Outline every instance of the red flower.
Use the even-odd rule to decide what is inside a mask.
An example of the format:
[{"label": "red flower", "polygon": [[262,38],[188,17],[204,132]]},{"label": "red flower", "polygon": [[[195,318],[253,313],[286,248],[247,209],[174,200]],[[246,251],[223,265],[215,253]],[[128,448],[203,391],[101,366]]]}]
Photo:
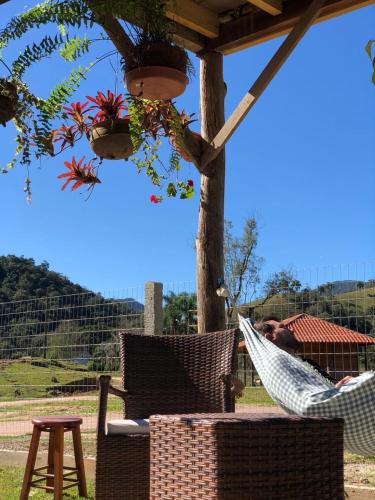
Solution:
[{"label": "red flower", "polygon": [[187,184],[189,187],[193,187],[194,185],[193,179],[192,181],[190,178],[187,182]]},{"label": "red flower", "polygon": [[87,126],[85,122],[85,115],[89,110],[84,108],[87,108],[88,102],[83,103],[77,102],[78,103],[73,103],[68,106],[63,107],[67,115],[75,124],[72,128],[75,132],[79,132],[82,134],[87,132]]},{"label": "red flower", "polygon": [[63,125],[57,129],[53,131],[53,138],[52,143],[56,143],[61,141],[60,151],[62,151],[66,145],[72,147],[77,139],[77,135],[80,133],[76,130],[75,126],[69,126]]},{"label": "red flower", "polygon": [[150,202],[156,204],[160,203],[162,201],[162,197],[161,196],[157,196],[153,194],[153,195],[150,196]]},{"label": "red flower", "polygon": [[108,119],[113,120],[119,118],[122,110],[126,110],[125,101],[122,94],[116,96],[109,90],[107,90],[107,97],[102,92],[98,91],[96,98],[90,96],[86,96],[89,100],[95,104],[87,110],[90,111],[95,109],[99,110],[93,119],[94,122],[99,121],[103,121]]},{"label": "red flower", "polygon": [[74,181],[75,182],[71,190],[75,190],[83,184],[88,184],[92,187],[97,183],[101,182],[95,175],[93,165],[92,167],[91,161],[86,164],[83,163],[85,158],[86,157],[82,157],[78,163],[73,155],[72,164],[67,161],[63,163],[70,172],[60,174],[57,178],[59,179],[64,178],[68,178],[64,184],[61,189],[64,190],[70,182]]}]

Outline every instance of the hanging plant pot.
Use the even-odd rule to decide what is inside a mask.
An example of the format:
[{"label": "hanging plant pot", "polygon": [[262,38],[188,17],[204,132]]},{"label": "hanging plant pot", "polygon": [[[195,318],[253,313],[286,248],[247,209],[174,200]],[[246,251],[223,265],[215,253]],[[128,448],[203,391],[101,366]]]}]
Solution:
[{"label": "hanging plant pot", "polygon": [[146,99],[153,100],[168,100],[176,97],[183,93],[189,80],[186,75],[188,59],[186,52],[182,49],[166,42],[150,43],[151,42],[138,45],[135,50],[135,63],[126,66],[125,79],[126,85],[130,94]]},{"label": "hanging plant pot", "polygon": [[[186,149],[181,145],[178,142],[175,136],[170,136],[170,142],[172,146],[179,154],[184,160],[188,162],[192,162],[193,160]],[[191,133],[194,140],[198,143],[201,141],[201,135],[197,133],[192,131]]]},{"label": "hanging plant pot", "polygon": [[15,85],[5,79],[0,79],[0,124],[4,126],[9,121],[15,117],[17,111],[18,99],[17,89]]},{"label": "hanging plant pot", "polygon": [[134,153],[134,147],[131,138],[129,126],[129,117],[125,117],[114,120],[107,120],[94,124],[90,131],[90,141],[91,147],[97,156],[106,159],[115,160],[126,159]]}]

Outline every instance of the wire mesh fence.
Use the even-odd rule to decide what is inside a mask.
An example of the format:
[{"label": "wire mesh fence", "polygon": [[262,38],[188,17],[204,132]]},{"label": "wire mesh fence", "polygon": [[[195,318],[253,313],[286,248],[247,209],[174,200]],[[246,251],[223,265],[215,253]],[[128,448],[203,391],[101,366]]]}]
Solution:
[{"label": "wire mesh fence", "polygon": [[[110,374],[115,384],[120,384],[117,332],[124,329],[143,328],[145,301],[143,285],[114,294],[89,293],[37,298],[0,304],[0,449],[24,450],[28,448],[32,415],[77,414],[83,416],[84,450],[87,456],[95,455],[95,434],[97,410],[97,375],[105,373]],[[237,311],[256,320],[269,315],[277,315],[282,321],[304,314],[363,335],[371,339],[375,334],[375,271],[373,263],[325,269],[293,274],[294,281],[282,281],[283,276],[261,278],[248,297],[242,295],[237,303],[227,302],[227,326],[237,326]],[[302,342],[302,355],[313,359],[336,379],[348,374],[355,375],[369,369],[375,369],[375,347],[357,342],[342,342],[338,336],[334,341]],[[163,320],[163,333],[168,334],[193,333],[197,332],[195,284],[191,282],[164,283]],[[240,352],[238,374],[248,387],[236,406],[240,410],[274,412],[276,407],[263,388],[247,354]],[[110,418],[119,418],[122,414],[122,404],[118,399],[110,397],[108,409]]]},{"label": "wire mesh fence", "polygon": [[[118,382],[119,356],[117,340],[117,330],[143,327],[143,287],[136,287],[111,297],[105,297],[100,294],[90,293],[39,298],[0,304],[0,449],[23,450],[27,448],[31,426],[30,419],[35,415],[78,414],[84,416],[83,430],[85,434],[86,454],[93,454],[97,407],[97,374],[110,373]],[[109,411],[116,417],[121,415],[121,404],[111,400]]]}]

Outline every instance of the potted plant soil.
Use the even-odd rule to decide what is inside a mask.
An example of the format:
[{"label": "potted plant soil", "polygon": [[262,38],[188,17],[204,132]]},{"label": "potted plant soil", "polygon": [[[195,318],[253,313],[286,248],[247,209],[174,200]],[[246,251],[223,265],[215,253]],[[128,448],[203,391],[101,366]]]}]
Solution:
[{"label": "potted plant soil", "polygon": [[15,85],[10,81],[1,77],[0,82],[0,124],[4,126],[9,121],[14,118],[17,112],[18,102],[18,98],[17,89]]},{"label": "potted plant soil", "polygon": [[98,92],[96,98],[89,96],[86,97],[95,104],[87,111],[95,110],[99,110],[92,120],[92,124],[89,134],[90,145],[95,154],[101,158],[115,160],[122,159],[126,159],[134,153],[134,147],[131,138],[129,126],[129,117],[125,116],[121,117],[121,111],[126,109],[124,104],[125,100],[121,94],[116,97],[112,92],[108,91],[106,97],[102,92]]},{"label": "potted plant soil", "polygon": [[167,41],[147,41],[142,41],[135,47],[134,54],[134,60],[125,63],[125,80],[129,93],[135,96],[151,100],[169,100],[178,96],[183,93],[189,81],[187,75],[189,60],[186,52],[182,49]]},{"label": "potted plant soil", "polygon": [[[88,102],[81,104],[80,102],[72,104],[64,109],[68,118],[72,119],[73,125],[69,126],[63,125],[58,129],[54,131],[54,143],[61,142],[60,152],[67,146],[73,146],[75,142],[85,135],[88,139],[92,149],[99,158],[114,160],[126,159],[135,152],[130,133],[128,116],[121,116],[122,111],[126,110],[125,104],[125,100],[122,95],[115,96],[112,92],[108,90],[106,95],[99,91],[96,97],[87,96],[87,99],[94,104],[88,109]],[[91,117],[88,113],[93,110],[97,111],[96,115]]]}]

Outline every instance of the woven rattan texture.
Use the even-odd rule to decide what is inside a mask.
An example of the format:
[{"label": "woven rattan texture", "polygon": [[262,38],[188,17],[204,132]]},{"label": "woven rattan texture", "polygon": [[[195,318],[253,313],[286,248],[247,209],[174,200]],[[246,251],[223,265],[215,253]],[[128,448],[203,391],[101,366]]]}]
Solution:
[{"label": "woven rattan texture", "polygon": [[[147,418],[154,413],[162,414],[194,412],[217,412],[234,411],[234,399],[230,390],[230,377],[222,377],[235,373],[238,331],[230,330],[221,332],[197,335],[181,336],[145,336],[140,333],[124,332],[120,333],[120,344],[123,384],[130,394],[126,399],[124,417],[133,419]],[[101,384],[100,391],[97,442],[96,500],[149,500],[149,475],[150,463],[149,456],[150,440],[149,436],[130,435],[126,436],[106,436],[106,412],[108,393],[108,386]]]},{"label": "woven rattan texture", "polygon": [[247,414],[213,415],[194,415],[154,416],[150,419],[151,441],[151,473],[150,500],[321,500],[344,500],[343,477],[343,422],[336,419],[268,416]]},{"label": "woven rattan texture", "polygon": [[149,451],[149,436],[135,435],[128,436],[114,435],[98,439],[97,452],[96,479],[96,489],[95,500],[148,500],[149,496],[149,468],[150,464]]},{"label": "woven rattan texture", "polygon": [[234,398],[230,396],[229,387],[225,387],[222,376],[234,373],[237,338],[236,329],[228,331],[209,333],[199,335],[151,336],[127,332],[120,333],[120,352],[124,387],[129,391],[125,406],[125,418],[147,418],[153,414],[189,413],[200,412],[208,413],[213,412],[234,411]]}]

